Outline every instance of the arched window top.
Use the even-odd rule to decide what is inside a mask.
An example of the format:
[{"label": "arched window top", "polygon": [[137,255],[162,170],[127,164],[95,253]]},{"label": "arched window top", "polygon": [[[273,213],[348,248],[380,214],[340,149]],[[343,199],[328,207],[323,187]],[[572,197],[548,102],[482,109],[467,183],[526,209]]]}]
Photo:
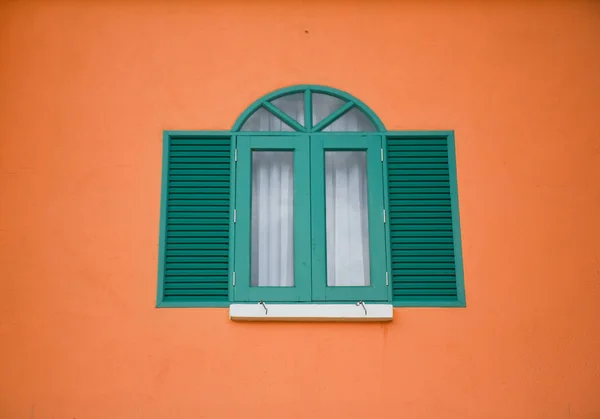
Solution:
[{"label": "arched window top", "polygon": [[385,131],[384,125],[374,112],[358,99],[347,93],[330,87],[310,85],[301,85],[281,89],[266,95],[255,102],[243,112],[233,126],[233,131],[252,132],[276,131],[285,132],[376,132]]}]

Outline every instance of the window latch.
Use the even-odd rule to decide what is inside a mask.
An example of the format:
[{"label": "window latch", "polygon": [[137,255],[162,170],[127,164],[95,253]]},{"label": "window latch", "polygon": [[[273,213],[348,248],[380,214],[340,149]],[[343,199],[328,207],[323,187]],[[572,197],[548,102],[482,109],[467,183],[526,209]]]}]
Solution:
[{"label": "window latch", "polygon": [[359,305],[363,307],[365,314],[366,316],[367,314],[367,310],[365,306],[363,301],[361,301],[363,300],[359,301],[354,305],[358,306],[359,306]]},{"label": "window latch", "polygon": [[265,314],[267,315],[268,314],[268,310],[264,302],[264,301],[261,300],[258,304],[262,305],[265,310]]}]

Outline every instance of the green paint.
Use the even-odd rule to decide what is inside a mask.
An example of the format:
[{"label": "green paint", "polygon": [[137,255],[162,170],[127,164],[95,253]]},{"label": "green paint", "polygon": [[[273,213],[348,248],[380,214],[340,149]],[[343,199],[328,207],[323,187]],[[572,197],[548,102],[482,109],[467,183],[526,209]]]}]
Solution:
[{"label": "green paint", "polygon": [[[233,301],[301,302],[306,303],[326,302],[332,304],[362,301],[373,303],[391,301],[395,306],[414,307],[466,307],[457,183],[456,155],[453,131],[413,131],[387,132],[382,122],[365,104],[344,91],[316,85],[301,85],[275,91],[256,101],[238,118],[231,131],[165,131],[163,135],[163,158],[160,220],[157,307],[226,307]],[[251,149],[264,150],[293,150],[295,178],[295,286],[284,289],[273,287],[250,287],[250,223]],[[326,272],[324,174],[324,150],[363,150],[367,151],[371,266],[371,287],[326,287]],[[336,132],[318,133],[353,107],[360,109],[382,134]],[[251,114],[262,106],[297,132],[237,132]],[[312,93],[329,94],[347,103],[315,126],[312,120]],[[292,93],[304,93],[304,127],[271,103],[273,99]],[[388,223],[382,224],[382,211],[385,207]],[[234,269],[237,276],[236,287],[231,280]],[[233,209],[237,209],[237,223],[233,223]],[[389,286],[385,285],[385,272],[389,272]],[[237,163],[233,152],[238,147]],[[384,149],[383,163],[380,153]]]},{"label": "green paint", "polygon": [[157,307],[162,307],[164,298],[164,273],[165,267],[166,245],[167,238],[166,233],[168,207],[167,203],[169,178],[169,162],[170,134],[166,130],[163,134],[163,155],[162,166],[161,189],[161,202],[160,213],[159,236],[158,274],[158,281],[157,298],[156,303]]},{"label": "green paint", "polygon": [[347,102],[338,109],[326,117],[315,126],[313,130],[316,132],[319,132],[334,122],[345,114],[354,107],[354,102]]},{"label": "green paint", "polygon": [[389,206],[389,235],[392,282],[392,299],[395,306],[448,306],[460,307],[465,305],[456,172],[453,132],[391,132],[386,134],[387,179]]},{"label": "green paint", "polygon": [[300,132],[304,132],[307,130],[294,119],[288,115],[276,106],[269,102],[264,102],[263,105],[264,108],[295,130]]},{"label": "green paint", "polygon": [[[311,301],[310,290],[310,234],[306,227],[310,223],[309,142],[308,135],[300,135],[290,138],[238,135],[238,167],[236,241],[235,247],[236,257],[235,267],[236,277],[236,284],[234,288],[234,301],[238,302],[247,301],[257,302],[262,300],[271,302],[276,301]],[[294,155],[294,275],[295,286],[291,287],[254,287],[250,286],[251,274],[251,228],[252,164],[252,151],[272,151],[292,151]]]},{"label": "green paint", "polygon": [[464,273],[462,251],[462,247],[458,193],[458,187],[455,144],[454,135],[452,131],[448,136],[448,154],[449,166],[450,186],[452,213],[452,219],[454,246],[454,252],[456,276],[457,302],[457,306],[462,307],[466,307],[466,299],[464,281]]},{"label": "green paint", "polygon": [[162,192],[159,251],[159,274],[157,298],[157,306],[162,307],[183,305],[188,306],[203,306],[228,303],[229,288],[230,176],[231,134],[227,132],[164,132]]},{"label": "green paint", "polygon": [[231,143],[230,161],[231,169],[231,182],[229,183],[230,201],[230,220],[229,224],[230,232],[230,240],[228,244],[229,254],[228,262],[229,268],[228,276],[229,280],[228,296],[229,301],[233,301],[234,289],[232,275],[235,269],[235,232],[234,213],[236,206],[236,193],[238,181],[237,180],[237,169],[236,154],[235,150],[237,150],[237,136],[232,134]]},{"label": "green paint", "polygon": [[304,92],[304,117],[305,119],[304,124],[307,131],[311,131],[313,127],[312,112],[312,92],[310,88],[307,88]]},{"label": "green paint", "polygon": [[[311,135],[311,187],[312,241],[313,263],[312,277],[313,301],[348,301],[355,302],[360,300],[379,301],[388,301],[388,292],[385,282],[386,263],[385,252],[385,236],[383,218],[383,201],[382,164],[380,157],[381,136],[377,135],[366,136],[362,135],[331,136],[323,135]],[[369,226],[370,264],[370,286],[363,287],[357,286],[327,286],[327,274],[325,202],[325,151],[357,151],[366,151],[367,161],[368,221]]]},{"label": "green paint", "polygon": [[296,93],[304,93],[305,101],[305,118],[310,120],[305,123],[305,127],[300,128],[287,124],[298,131],[316,132],[326,127],[321,125],[318,130],[312,127],[312,97],[311,93],[321,93],[333,96],[352,104],[352,105],[341,114],[337,116],[334,120],[341,116],[353,106],[364,112],[367,117],[374,125],[378,131],[385,132],[385,127],[381,121],[371,109],[361,101],[348,93],[340,90],[329,87],[316,85],[298,85],[277,90],[266,95],[254,102],[243,112],[233,125],[232,131],[237,132],[254,112],[263,107],[271,111],[272,101],[283,96]]}]

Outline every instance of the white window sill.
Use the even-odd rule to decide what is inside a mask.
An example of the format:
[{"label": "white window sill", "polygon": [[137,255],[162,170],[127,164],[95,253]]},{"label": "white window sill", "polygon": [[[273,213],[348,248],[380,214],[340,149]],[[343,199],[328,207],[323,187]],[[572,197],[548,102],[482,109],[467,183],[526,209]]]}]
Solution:
[{"label": "white window sill", "polygon": [[265,306],[255,303],[249,304],[231,304],[229,309],[230,319],[236,321],[338,321],[349,322],[370,321],[374,322],[391,321],[393,317],[393,306],[390,304],[364,304],[364,306],[352,304],[271,304],[265,303]]}]

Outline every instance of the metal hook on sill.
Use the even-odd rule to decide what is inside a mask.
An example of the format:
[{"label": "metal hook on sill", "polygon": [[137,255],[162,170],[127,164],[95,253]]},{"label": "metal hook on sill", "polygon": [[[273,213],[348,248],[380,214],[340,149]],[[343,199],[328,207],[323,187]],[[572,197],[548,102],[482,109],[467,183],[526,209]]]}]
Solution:
[{"label": "metal hook on sill", "polygon": [[265,310],[265,314],[267,315],[268,314],[268,310],[264,302],[264,301],[261,300],[258,304],[262,305]]},{"label": "metal hook on sill", "polygon": [[358,306],[359,306],[359,305],[363,307],[365,314],[366,316],[367,314],[367,310],[362,300],[359,301],[354,305]]}]

